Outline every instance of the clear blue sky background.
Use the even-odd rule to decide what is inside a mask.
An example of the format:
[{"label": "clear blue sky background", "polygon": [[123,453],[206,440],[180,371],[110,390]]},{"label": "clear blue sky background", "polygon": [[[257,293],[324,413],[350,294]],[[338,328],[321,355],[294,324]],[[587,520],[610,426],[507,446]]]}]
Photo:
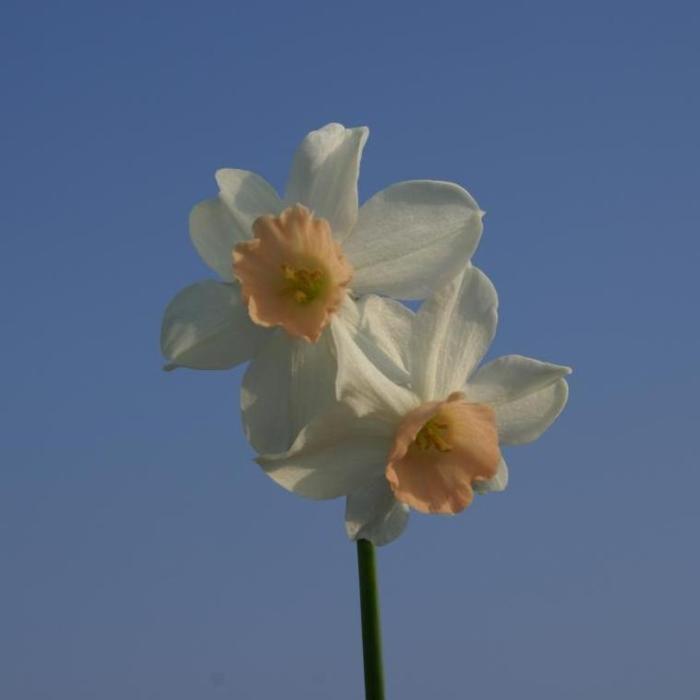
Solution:
[{"label": "clear blue sky background", "polygon": [[356,699],[363,695],[354,549],[342,531],[342,502],[306,503],[280,490],[254,465],[238,424],[237,394],[241,373],[161,372],[158,338],[162,309],[178,288],[210,274],[187,241],[189,207],[214,193],[213,170],[222,166],[252,169],[282,187],[294,148],[306,132],[331,120],[372,128],[361,175],[361,199],[398,180],[417,178],[451,179],[468,187],[489,215],[477,260],[501,292],[501,324],[493,354],[518,352],[575,366],[569,409],[540,442],[510,451],[511,487],[453,519],[414,517],[402,539],[380,551],[389,698],[494,699],[521,697],[541,700],[697,698],[700,567],[698,552],[698,289],[700,198],[700,9],[693,2],[373,3],[229,3],[5,3],[0,18],[0,261],[3,382],[0,397],[0,697],[16,700]]}]

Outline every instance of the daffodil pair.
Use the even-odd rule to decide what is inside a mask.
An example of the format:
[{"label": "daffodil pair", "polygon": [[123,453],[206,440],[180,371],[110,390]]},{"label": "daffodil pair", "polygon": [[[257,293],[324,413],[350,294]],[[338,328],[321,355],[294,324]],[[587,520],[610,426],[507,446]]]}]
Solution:
[{"label": "daffodil pair", "polygon": [[[182,290],[166,309],[162,332],[162,349],[170,368],[225,369],[250,360],[242,385],[241,406],[245,431],[263,469],[281,486],[300,495],[317,499],[347,496],[346,527],[349,537],[385,544],[403,532],[410,509],[428,513],[455,514],[469,505],[475,493],[505,489],[508,471],[499,446],[531,441],[540,435],[561,411],[567,399],[566,368],[518,356],[507,356],[477,368],[496,331],[498,298],[490,281],[469,262],[482,233],[482,213],[473,198],[457,184],[431,181],[401,182],[377,194],[358,209],[357,178],[368,129],[331,124],[307,135],[296,153],[283,199],[260,176],[241,170],[218,171],[219,196],[195,206],[190,219],[192,241],[200,254],[222,281],[204,281]],[[417,313],[393,299],[426,299]]]}]

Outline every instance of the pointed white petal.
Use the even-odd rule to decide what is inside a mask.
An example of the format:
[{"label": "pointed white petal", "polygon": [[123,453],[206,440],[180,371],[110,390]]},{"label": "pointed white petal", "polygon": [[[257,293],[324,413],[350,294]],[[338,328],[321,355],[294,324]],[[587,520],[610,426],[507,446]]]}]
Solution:
[{"label": "pointed white petal", "polygon": [[301,203],[313,210],[316,215],[329,221],[335,237],[340,240],[354,227],[357,218],[358,204],[357,183],[362,152],[369,133],[367,127],[347,128],[339,124],[331,123],[318,130],[310,132],[301,143],[295,155],[284,199],[288,204]]},{"label": "pointed white petal", "polygon": [[358,417],[346,404],[335,404],[303,429],[288,452],[274,455],[261,455],[257,461],[269,476],[286,489],[304,497],[315,499],[327,499],[349,494],[383,473],[392,439],[392,433],[386,424],[371,417]]},{"label": "pointed white petal", "polygon": [[514,400],[493,405],[496,415],[496,420],[500,441],[505,444],[521,444],[530,442],[536,439],[547,429],[563,410],[568,397],[568,386],[565,380],[560,378],[552,383],[529,394],[525,394]]},{"label": "pointed white petal", "polygon": [[470,265],[462,274],[451,281],[440,291],[424,302],[414,319],[411,341],[411,374],[416,392],[423,400],[444,399],[452,392],[462,389],[466,379],[484,355],[490,344],[496,330],[498,301],[495,289],[485,274]]},{"label": "pointed white petal", "polygon": [[241,406],[243,423],[247,438],[255,450],[260,453],[273,453],[286,451],[299,431],[314,417],[335,402],[335,388],[336,366],[332,348],[332,337],[327,330],[315,344],[291,338],[282,330],[278,329],[250,364],[243,378],[241,390]]},{"label": "pointed white petal", "polygon": [[362,298],[357,304],[360,314],[358,328],[358,332],[385,354],[396,366],[408,371],[408,354],[413,321],[415,314],[405,305],[395,300],[374,295],[369,295]]},{"label": "pointed white petal", "polygon": [[343,245],[346,255],[356,269],[352,285],[357,294],[378,293],[402,299],[423,299],[442,286],[457,274],[469,261],[478,244],[482,230],[482,212],[469,194],[456,184],[436,181],[410,181],[396,184],[377,194],[362,206],[355,229]]},{"label": "pointed white petal", "polygon": [[395,499],[386,479],[382,474],[363,488],[350,494],[347,498],[345,519],[347,535],[351,540],[366,539],[372,542],[377,546],[385,545],[397,538],[404,530],[409,518],[409,508]]},{"label": "pointed white petal", "polygon": [[351,293],[348,293],[343,303],[337,311],[337,320],[341,321],[350,329],[354,331],[358,326],[360,321],[360,309],[356,300],[352,297]]},{"label": "pointed white petal", "polygon": [[241,301],[240,290],[237,284],[227,284],[208,280],[187,287],[177,294],[166,308],[161,329],[161,344],[162,354],[171,361],[166,370],[179,366],[200,369],[224,369],[232,367],[253,357],[271,332],[251,322],[245,304]]},{"label": "pointed white petal", "polygon": [[401,386],[410,387],[410,377],[408,373],[407,348],[410,335],[413,312],[401,303],[390,299],[369,295],[357,301],[348,296],[338,313],[338,317],[334,322],[343,324],[352,339],[369,360],[391,381]]},{"label": "pointed white petal", "polygon": [[290,390],[291,344],[283,330],[276,330],[268,341],[248,367],[242,380],[240,400],[241,404],[241,416],[246,437],[256,452],[282,452],[288,448],[293,438],[290,422],[289,394]]},{"label": "pointed white petal", "polygon": [[508,484],[508,468],[505,460],[501,458],[496,475],[490,479],[485,481],[475,481],[473,485],[475,491],[480,494],[494,493],[504,491]]},{"label": "pointed white petal", "polygon": [[418,405],[419,399],[412,391],[396,383],[382,371],[386,360],[385,356],[377,354],[371,343],[365,343],[363,350],[359,347],[357,339],[352,336],[353,330],[340,316],[336,316],[331,324],[331,328],[335,342],[338,370],[336,381],[336,393],[338,400],[346,402],[360,417],[371,413],[378,418],[392,424]]},{"label": "pointed white petal", "polygon": [[571,368],[541,361],[518,355],[508,355],[496,359],[479,368],[469,380],[465,389],[468,400],[481,403],[497,404],[513,400],[536,391],[571,373]]},{"label": "pointed white petal", "polygon": [[205,262],[225,280],[232,281],[232,250],[236,244],[251,237],[252,222],[260,215],[280,213],[283,205],[276,192],[264,179],[249,171],[230,169],[223,169],[216,172],[216,178],[220,191],[218,197],[201,202],[194,207],[190,215],[190,235],[196,249]]}]

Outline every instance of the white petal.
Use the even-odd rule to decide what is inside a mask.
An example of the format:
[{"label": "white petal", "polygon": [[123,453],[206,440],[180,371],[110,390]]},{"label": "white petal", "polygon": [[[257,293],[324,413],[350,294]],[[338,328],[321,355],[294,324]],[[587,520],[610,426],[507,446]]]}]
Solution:
[{"label": "white petal", "polygon": [[360,320],[360,309],[358,304],[349,293],[348,293],[337,312],[337,320],[341,321],[350,329],[354,330],[359,326]]},{"label": "white petal", "polygon": [[474,489],[477,493],[482,494],[492,493],[504,491],[508,484],[508,468],[505,460],[501,458],[496,475],[490,479],[485,481],[474,481]]},{"label": "white petal", "polygon": [[274,455],[261,455],[257,461],[271,478],[286,489],[304,497],[316,499],[326,499],[348,494],[363,486],[384,471],[393,436],[387,425],[370,417],[358,418],[346,404],[335,404],[303,429],[288,452]]},{"label": "white petal", "polygon": [[479,368],[469,380],[465,389],[468,400],[476,402],[494,404],[513,400],[536,391],[571,373],[571,368],[541,361],[518,355],[508,355],[496,359]]},{"label": "white petal", "polygon": [[495,289],[488,278],[477,268],[469,266],[464,273],[451,281],[440,291],[424,302],[414,319],[411,343],[411,374],[416,391],[424,400],[442,400],[452,392],[462,389],[466,379],[484,355],[495,333],[498,301]]},{"label": "white petal", "polygon": [[382,371],[384,358],[374,356],[372,343],[366,343],[364,349],[371,354],[366,355],[352,336],[352,330],[342,317],[336,316],[331,324],[331,328],[335,342],[338,367],[336,382],[336,393],[338,400],[346,402],[360,416],[371,414],[392,424],[418,405],[419,399],[412,391],[396,383]]},{"label": "white petal", "polygon": [[377,194],[362,206],[355,229],[343,245],[345,253],[355,268],[352,288],[360,295],[375,292],[402,299],[423,299],[454,277],[469,261],[478,244],[482,230],[482,212],[469,194],[456,184],[436,181],[411,181],[396,184]]},{"label": "white petal", "polygon": [[275,190],[262,178],[249,171],[230,169],[223,169],[216,172],[216,178],[220,191],[218,197],[204,201],[195,206],[190,215],[190,234],[194,245],[203,260],[225,280],[232,280],[232,250],[236,244],[251,237],[252,222],[260,215],[280,213],[283,205]]},{"label": "white petal", "polygon": [[403,304],[395,300],[374,295],[369,295],[362,298],[357,304],[360,315],[358,327],[358,332],[374,344],[393,362],[399,367],[408,371],[408,354],[413,320],[415,315],[413,311]]},{"label": "white petal", "polygon": [[537,438],[548,428],[561,412],[565,405],[568,397],[568,386],[565,380],[560,378],[548,385],[532,393],[524,395],[515,400],[494,405],[499,436],[499,440],[505,444],[521,444],[533,441]]},{"label": "white petal", "polygon": [[354,492],[347,497],[345,519],[347,536],[352,540],[366,539],[372,542],[377,546],[385,545],[397,538],[405,529],[409,516],[409,508],[395,499],[386,479],[383,475],[375,479],[364,488]]},{"label": "white petal", "polygon": [[334,322],[343,324],[353,340],[370,361],[391,381],[402,386],[410,387],[410,376],[408,372],[407,354],[408,342],[410,335],[413,312],[401,303],[394,300],[372,295],[365,296],[357,302],[348,295],[338,313],[338,317]]},{"label": "white petal", "polygon": [[208,280],[187,287],[176,295],[165,310],[161,333],[161,347],[163,355],[171,361],[166,370],[180,366],[198,369],[224,369],[232,367],[253,357],[270,332],[266,329],[256,325],[249,318],[247,309],[240,296],[240,290],[237,284],[227,284]]},{"label": "white petal", "polygon": [[316,215],[328,220],[336,238],[341,239],[353,228],[357,219],[358,203],[357,184],[361,155],[369,133],[366,127],[347,129],[339,124],[331,123],[318,130],[310,132],[304,139],[296,152],[286,190],[285,199],[288,204],[301,203],[313,210]]},{"label": "white petal", "polygon": [[241,406],[243,423],[247,438],[255,450],[260,453],[273,453],[287,451],[301,428],[319,413],[335,402],[335,388],[336,364],[332,347],[332,336],[326,331],[316,344],[290,338],[283,329],[278,329],[250,364],[243,378],[241,390]]}]

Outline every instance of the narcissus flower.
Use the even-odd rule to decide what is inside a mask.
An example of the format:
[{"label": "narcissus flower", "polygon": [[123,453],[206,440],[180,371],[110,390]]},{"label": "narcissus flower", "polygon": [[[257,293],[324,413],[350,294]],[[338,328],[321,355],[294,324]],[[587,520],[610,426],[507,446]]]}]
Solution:
[{"label": "narcissus flower", "polygon": [[203,259],[223,280],[207,280],[187,287],[176,296],[165,311],[160,344],[171,368],[226,369],[252,359],[242,383],[242,410],[247,436],[258,452],[284,451],[309,419],[334,400],[336,366],[333,324],[354,328],[354,298],[373,293],[409,299],[422,299],[454,276],[467,264],[480,239],[482,212],[469,194],[456,184],[432,181],[401,182],[378,193],[358,209],[357,179],[362,151],[369,133],[365,127],[347,129],[336,123],[308,134],[297,151],[283,199],[261,177],[245,170],[221,170],[216,173],[219,195],[194,207],[190,219],[191,239]]},{"label": "narcissus flower", "polygon": [[[338,339],[338,404],[303,428],[288,452],[260,456],[258,462],[277,483],[299,495],[319,499],[347,496],[346,527],[349,536],[384,544],[399,536],[406,524],[410,508],[425,513],[456,514],[471,504],[474,493],[504,490],[509,474],[499,446],[525,443],[536,439],[557,417],[567,401],[569,368],[516,355],[504,356],[476,369],[494,337],[497,321],[497,295],[484,273],[471,266],[425,302],[415,315],[399,303],[371,296],[359,302],[357,325],[375,341],[361,349],[348,337]],[[347,336],[348,330],[340,326],[333,332]]]}]

